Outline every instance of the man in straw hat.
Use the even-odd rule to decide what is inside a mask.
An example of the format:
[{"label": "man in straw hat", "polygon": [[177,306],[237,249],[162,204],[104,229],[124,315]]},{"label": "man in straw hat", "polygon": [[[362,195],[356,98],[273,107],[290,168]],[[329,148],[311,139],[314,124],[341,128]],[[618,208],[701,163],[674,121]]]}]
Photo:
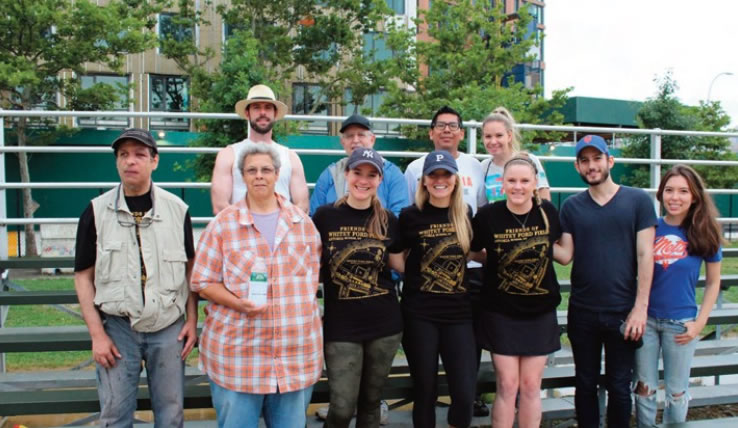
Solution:
[{"label": "man in straw hat", "polygon": [[247,138],[224,148],[218,153],[212,175],[211,199],[214,215],[231,204],[243,199],[247,190],[241,173],[238,169],[238,161],[244,149],[250,144],[261,143],[275,146],[280,154],[281,165],[279,178],[275,190],[307,213],[309,204],[309,194],[302,164],[297,154],[291,149],[272,141],[272,129],[276,120],[283,118],[287,111],[287,105],[277,100],[273,92],[268,86],[260,84],[250,88],[247,98],[239,101],[234,108],[238,115],[249,122],[251,130]]}]

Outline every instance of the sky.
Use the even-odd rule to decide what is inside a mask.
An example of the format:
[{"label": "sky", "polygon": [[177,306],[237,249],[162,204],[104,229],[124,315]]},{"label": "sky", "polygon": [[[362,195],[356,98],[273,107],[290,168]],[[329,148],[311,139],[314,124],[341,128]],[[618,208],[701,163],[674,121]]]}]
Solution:
[{"label": "sky", "polygon": [[712,0],[708,1],[678,0],[546,0],[544,16],[545,31],[544,52],[546,97],[555,89],[573,88],[569,95],[644,101],[656,95],[658,85],[654,80],[671,70],[679,88],[676,95],[684,104],[695,105],[707,99],[711,81],[720,73],[731,72],[735,75],[722,75],[715,79],[710,92],[710,101],[719,100],[724,110],[731,116],[731,127],[738,127],[738,0]]}]

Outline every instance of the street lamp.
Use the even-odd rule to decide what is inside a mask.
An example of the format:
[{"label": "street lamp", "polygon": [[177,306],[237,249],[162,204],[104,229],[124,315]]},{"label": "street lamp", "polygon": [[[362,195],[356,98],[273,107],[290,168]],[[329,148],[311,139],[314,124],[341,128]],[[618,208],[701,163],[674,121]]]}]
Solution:
[{"label": "street lamp", "polygon": [[712,87],[714,83],[720,76],[724,75],[728,76],[732,76],[735,74],[731,72],[721,72],[714,76],[714,78],[712,79],[708,89],[708,92],[706,101],[709,102],[711,93]]}]

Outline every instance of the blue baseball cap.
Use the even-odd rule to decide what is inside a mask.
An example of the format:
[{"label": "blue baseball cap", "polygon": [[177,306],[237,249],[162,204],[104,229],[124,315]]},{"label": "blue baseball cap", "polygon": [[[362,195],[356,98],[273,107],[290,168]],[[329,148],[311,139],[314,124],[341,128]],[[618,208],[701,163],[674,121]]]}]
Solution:
[{"label": "blue baseball cap", "polygon": [[458,173],[458,166],[453,156],[447,150],[438,150],[430,153],[426,156],[423,167],[423,175],[428,175],[434,171],[439,169],[443,169],[453,174]]},{"label": "blue baseball cap", "polygon": [[587,147],[592,147],[596,149],[605,155],[609,156],[609,152],[606,141],[601,137],[597,135],[586,135],[577,142],[575,151],[577,158],[582,150]]},{"label": "blue baseball cap", "polygon": [[384,160],[377,151],[372,148],[359,148],[354,150],[347,160],[346,171],[351,170],[363,164],[368,164],[374,166],[378,171],[381,176],[383,173]]}]

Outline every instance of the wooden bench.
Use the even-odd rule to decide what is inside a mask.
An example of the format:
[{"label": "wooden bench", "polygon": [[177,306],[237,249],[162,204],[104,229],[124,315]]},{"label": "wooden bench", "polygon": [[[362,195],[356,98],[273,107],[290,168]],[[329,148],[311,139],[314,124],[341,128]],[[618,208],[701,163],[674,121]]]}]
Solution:
[{"label": "wooden bench", "polygon": [[[0,374],[0,416],[99,411],[94,370],[68,372],[44,372],[28,374]],[[91,342],[86,327],[81,326],[0,328],[0,353],[13,352],[33,352],[90,350]],[[693,377],[738,374],[738,358],[735,354],[738,344],[738,339],[699,344],[692,370]],[[9,279],[5,271],[2,279],[3,289],[0,293],[0,306],[52,304],[73,304],[78,302],[74,291],[9,291],[7,286]],[[186,371],[185,408],[212,408],[207,378],[195,368],[188,367]],[[571,356],[563,353],[554,358],[555,366],[546,368],[542,385],[544,389],[574,387],[574,368],[571,364]],[[412,383],[405,364],[393,368],[382,397],[402,404],[410,402]],[[692,388],[692,406],[738,402],[738,391],[731,385]],[[570,418],[574,416],[573,397],[544,399],[544,419]],[[0,271],[9,268],[38,268],[55,266],[72,266],[69,258],[0,261]],[[725,308],[714,311],[708,323],[716,325],[738,324],[738,308]],[[491,363],[483,363],[479,380],[479,391],[495,392],[495,381]],[[316,403],[328,402],[328,381],[324,378],[315,386],[312,401]],[[143,375],[138,396],[138,408],[144,410],[152,408]],[[439,376],[439,396],[448,395],[448,385],[442,367]],[[723,276],[723,287],[738,285],[738,275]],[[561,327],[566,328],[566,311],[557,313]],[[562,289],[569,290],[569,281],[562,281]]]}]

